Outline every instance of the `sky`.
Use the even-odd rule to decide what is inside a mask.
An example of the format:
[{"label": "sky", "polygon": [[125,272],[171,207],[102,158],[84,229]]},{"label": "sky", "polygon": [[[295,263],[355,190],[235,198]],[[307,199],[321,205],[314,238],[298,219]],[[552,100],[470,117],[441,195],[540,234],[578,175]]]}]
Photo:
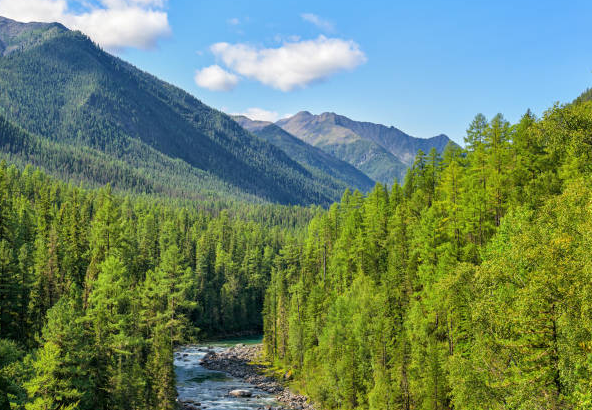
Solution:
[{"label": "sky", "polygon": [[477,112],[490,118],[499,112],[514,123],[529,108],[539,116],[556,102],[569,102],[592,84],[592,1],[501,0],[493,1],[421,1],[277,0],[273,1],[185,0],[0,0],[0,15],[22,21],[58,21],[70,28],[83,31],[104,48],[142,69],[186,90],[208,105],[232,114],[245,114],[253,119],[274,120],[305,110],[318,114],[329,110],[356,120],[392,125],[413,136],[425,138],[443,133],[462,144],[466,128]]}]

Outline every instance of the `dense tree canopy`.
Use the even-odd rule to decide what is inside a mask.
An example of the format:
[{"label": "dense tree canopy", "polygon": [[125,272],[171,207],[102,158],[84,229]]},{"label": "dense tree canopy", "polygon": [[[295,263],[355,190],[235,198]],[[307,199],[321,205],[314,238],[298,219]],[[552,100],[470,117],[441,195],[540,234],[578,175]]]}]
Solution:
[{"label": "dense tree canopy", "polygon": [[[182,164],[148,150],[129,163],[111,154],[139,144],[134,138],[108,139],[109,131],[94,123],[90,141],[61,129],[39,111],[4,113],[29,125],[29,132],[0,117],[1,152],[11,164],[0,162],[0,408],[35,410],[63,409],[174,409],[176,396],[173,351],[178,344],[210,336],[264,331],[265,355],[294,374],[294,383],[324,408],[431,410],[464,409],[589,409],[592,402],[592,235],[592,103],[583,98],[570,105],[553,107],[540,119],[528,112],[513,126],[499,114],[489,120],[479,113],[468,127],[464,149],[450,143],[443,153],[419,151],[402,185],[378,185],[366,195],[348,190],[328,209],[272,205],[244,193],[259,194],[260,183],[290,181],[264,198],[296,203],[327,202],[331,196],[291,171],[301,168],[292,164],[277,175],[271,175],[281,161],[262,159],[269,147],[253,156],[267,175],[244,192]],[[232,133],[232,126],[222,114],[210,112],[196,128]],[[165,86],[146,75],[133,71],[147,92]],[[69,33],[67,41],[80,41],[86,53],[98,51],[83,35]],[[12,64],[33,64],[33,57],[21,56],[2,61],[0,71]],[[108,67],[134,71],[121,61],[100,54]],[[224,176],[241,179],[246,168],[226,166]],[[31,132],[60,131],[53,142]],[[20,89],[19,99],[40,98],[43,87],[31,95]],[[98,94],[110,98],[119,91],[106,87]],[[31,163],[69,182],[51,178]],[[229,143],[238,156],[240,138]],[[258,151],[260,141],[246,151]]]},{"label": "dense tree canopy", "polygon": [[367,196],[346,192],[340,203],[311,221],[305,240],[283,248],[274,265],[265,303],[265,346],[267,355],[296,374],[296,385],[326,409],[588,409],[591,403],[592,371],[590,303],[590,263],[592,140],[592,102],[552,108],[539,120],[528,111],[518,124],[510,125],[500,114],[489,120],[478,114],[467,130],[465,150],[450,145],[441,157],[435,152],[419,153],[403,185],[388,190],[380,184]]},{"label": "dense tree canopy", "polygon": [[194,203],[192,207],[158,199],[115,195],[109,186],[96,190],[87,190],[53,180],[29,166],[22,172],[16,167],[0,163],[0,402],[4,409],[9,402],[15,409],[174,409],[176,396],[172,351],[179,343],[209,336],[261,331],[261,311],[274,257],[287,239],[297,233],[318,210],[268,205],[245,205],[220,211],[216,203]]}]

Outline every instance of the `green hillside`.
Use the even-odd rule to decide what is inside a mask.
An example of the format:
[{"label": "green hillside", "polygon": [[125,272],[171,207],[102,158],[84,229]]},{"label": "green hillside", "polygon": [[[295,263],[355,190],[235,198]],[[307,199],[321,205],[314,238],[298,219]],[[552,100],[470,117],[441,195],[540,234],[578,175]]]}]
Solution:
[{"label": "green hillside", "polygon": [[578,96],[574,101],[574,103],[582,103],[588,101],[592,101],[592,89],[590,88],[588,88],[588,89]]},{"label": "green hillside", "polygon": [[9,122],[0,115],[0,157],[23,168],[29,164],[41,168],[62,180],[77,183],[83,182],[87,186],[97,187],[109,183],[114,189],[139,194],[147,193],[179,198],[218,201],[226,199],[237,200],[248,200],[252,202],[262,202],[262,200],[218,179],[204,171],[195,168],[180,160],[174,160],[152,149],[147,150],[153,160],[151,168],[145,167],[143,163],[135,160],[125,161],[90,147],[82,145],[78,146],[54,141],[34,135]]},{"label": "green hillside", "polygon": [[[86,147],[102,152],[114,160],[122,161],[149,174],[162,174],[163,161],[171,168],[164,174],[183,175],[189,166],[196,175],[206,171],[212,181],[221,181],[246,194],[254,195],[270,201],[288,204],[329,204],[343,193],[333,187],[326,188],[307,170],[273,145],[254,137],[226,115],[205,105],[187,93],[150,75],[103,51],[82,34],[54,24],[22,24],[3,18],[0,22],[0,39],[13,50],[0,58],[0,114],[30,132],[55,142],[66,143],[77,148]],[[187,190],[201,189],[201,184],[187,183],[183,188]],[[155,177],[161,185],[169,183],[165,180]]]},{"label": "green hillside", "polygon": [[279,258],[266,293],[264,350],[280,374],[289,371],[295,384],[322,409],[502,410],[551,409],[584,410],[592,403],[592,260],[590,249],[592,242],[592,102],[551,107],[540,120],[528,111],[517,124],[511,124],[499,113],[489,121],[479,113],[468,127],[464,149],[449,143],[442,156],[434,149],[427,155],[418,155],[403,184],[389,188],[379,184],[368,196],[346,193],[341,202],[312,220],[301,246],[286,247]]}]

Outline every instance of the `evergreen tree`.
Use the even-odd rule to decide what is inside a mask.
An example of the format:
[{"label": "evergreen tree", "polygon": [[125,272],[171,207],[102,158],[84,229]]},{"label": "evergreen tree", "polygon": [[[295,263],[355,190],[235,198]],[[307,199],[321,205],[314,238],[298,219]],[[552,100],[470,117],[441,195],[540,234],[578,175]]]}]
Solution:
[{"label": "evergreen tree", "polygon": [[62,298],[48,313],[48,320],[43,330],[42,345],[36,353],[32,365],[34,374],[32,379],[24,384],[31,401],[26,406],[27,410],[66,409],[79,409],[91,408],[96,398],[92,396],[93,380],[90,374],[92,361],[88,359],[93,355],[91,348],[88,344],[88,337],[82,325],[80,308],[76,302],[67,298]]}]

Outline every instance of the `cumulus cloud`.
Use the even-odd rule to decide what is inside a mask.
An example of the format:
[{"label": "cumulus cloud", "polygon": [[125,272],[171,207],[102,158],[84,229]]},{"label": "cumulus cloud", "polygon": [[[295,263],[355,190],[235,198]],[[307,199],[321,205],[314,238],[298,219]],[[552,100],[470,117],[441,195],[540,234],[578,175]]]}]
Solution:
[{"label": "cumulus cloud", "polygon": [[228,24],[235,26],[240,24],[240,20],[239,19],[235,17],[236,18],[231,18],[227,20]]},{"label": "cumulus cloud", "polygon": [[264,84],[283,91],[290,91],[297,88],[302,88],[312,83],[323,80],[340,71],[353,69],[368,60],[355,41],[330,38],[321,35],[318,39],[284,43],[280,48],[256,48],[246,44],[231,44],[223,42],[211,45],[211,50],[228,68],[243,76],[256,80]]},{"label": "cumulus cloud", "polygon": [[261,108],[254,107],[246,109],[244,112],[236,113],[231,113],[231,115],[239,116],[240,115],[244,116],[252,120],[256,121],[260,121],[275,122],[281,118],[287,117],[285,116],[280,116],[277,112],[273,111],[269,111]]},{"label": "cumulus cloud", "polygon": [[313,24],[322,30],[328,32],[333,32],[335,29],[333,23],[330,22],[319,17],[319,16],[312,13],[304,13],[300,15],[302,16],[301,17],[304,21],[309,22]]},{"label": "cumulus cloud", "polygon": [[[82,31],[103,47],[110,50],[114,51],[130,47],[144,49],[154,48],[159,38],[170,34],[170,29],[167,12],[163,10],[166,0],[103,0],[93,3],[81,0],[73,0],[69,3],[65,0],[0,0],[0,15],[24,22],[59,22],[71,29]],[[77,12],[71,9],[75,4]]]},{"label": "cumulus cloud", "polygon": [[65,0],[22,0],[18,1],[10,0],[0,0],[0,15],[19,21],[26,22],[36,21],[45,22],[61,21],[66,12],[68,5]]},{"label": "cumulus cloud", "polygon": [[229,91],[235,88],[239,81],[238,76],[227,71],[217,65],[213,65],[196,71],[194,79],[196,84],[201,87],[214,91]]}]

